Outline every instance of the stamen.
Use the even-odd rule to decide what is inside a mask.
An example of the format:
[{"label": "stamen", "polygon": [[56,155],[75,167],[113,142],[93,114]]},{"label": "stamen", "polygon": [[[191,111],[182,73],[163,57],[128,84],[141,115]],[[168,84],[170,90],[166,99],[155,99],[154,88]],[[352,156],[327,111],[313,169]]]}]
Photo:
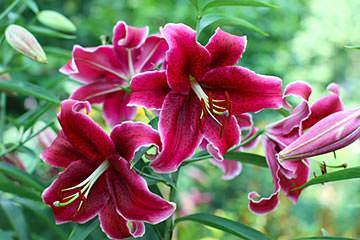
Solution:
[{"label": "stamen", "polygon": [[[72,203],[78,199],[80,199],[80,201],[79,205],[77,209],[77,213],[81,208],[88,197],[90,193],[90,191],[94,185],[103,173],[108,169],[110,165],[108,161],[106,159],[94,172],[83,181],[75,186],[63,189],[61,189],[61,197],[60,201],[57,201],[53,202],[53,206],[58,207],[63,207],[68,205]],[[64,197],[64,193],[72,190],[77,190],[74,194],[67,196]]]},{"label": "stamen", "polygon": [[202,88],[200,84],[198,83],[194,77],[190,76],[189,78],[190,80],[190,84],[192,89],[200,101],[201,107],[202,107],[202,111],[200,115],[201,120],[206,112],[214,121],[221,126],[220,133],[221,137],[222,136],[224,128],[228,119],[224,119],[226,120],[222,122],[220,122],[217,116],[220,116],[231,117],[232,111],[232,105],[229,94],[226,90],[225,93],[225,99],[214,99],[213,97],[213,93],[209,91],[208,95]]}]

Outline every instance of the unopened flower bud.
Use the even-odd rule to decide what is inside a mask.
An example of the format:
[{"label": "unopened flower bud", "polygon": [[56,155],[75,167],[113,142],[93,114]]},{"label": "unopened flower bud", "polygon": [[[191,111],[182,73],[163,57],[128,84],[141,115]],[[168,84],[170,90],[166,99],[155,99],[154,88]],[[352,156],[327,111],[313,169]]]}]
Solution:
[{"label": "unopened flower bud", "polygon": [[22,27],[17,25],[9,25],[6,29],[5,33],[5,37],[8,43],[16,50],[28,57],[36,61],[43,63],[47,63],[47,58],[45,53],[40,45],[36,39],[29,31]]},{"label": "unopened flower bud", "polygon": [[76,32],[76,26],[67,18],[63,15],[55,11],[49,10],[45,10],[41,12],[37,15],[37,19],[44,25],[59,31],[69,32],[73,33]]},{"label": "unopened flower bud", "polygon": [[314,125],[300,137],[280,152],[278,155],[279,161],[290,160],[298,160],[331,152],[338,150],[352,143],[360,137],[360,108],[349,111],[342,111],[331,114]]}]

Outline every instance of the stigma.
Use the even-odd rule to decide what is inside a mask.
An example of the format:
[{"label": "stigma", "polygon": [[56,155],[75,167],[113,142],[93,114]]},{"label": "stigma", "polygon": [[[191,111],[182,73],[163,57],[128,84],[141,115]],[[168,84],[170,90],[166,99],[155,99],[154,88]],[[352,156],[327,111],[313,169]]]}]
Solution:
[{"label": "stigma", "polygon": [[105,171],[109,168],[110,164],[106,159],[102,164],[97,167],[96,170],[83,181],[80,183],[72,187],[61,189],[61,199],[58,201],[53,202],[53,206],[56,207],[65,207],[79,199],[80,199],[80,202],[78,206],[77,211],[78,212],[84,204],[90,193],[90,191],[97,181]]}]

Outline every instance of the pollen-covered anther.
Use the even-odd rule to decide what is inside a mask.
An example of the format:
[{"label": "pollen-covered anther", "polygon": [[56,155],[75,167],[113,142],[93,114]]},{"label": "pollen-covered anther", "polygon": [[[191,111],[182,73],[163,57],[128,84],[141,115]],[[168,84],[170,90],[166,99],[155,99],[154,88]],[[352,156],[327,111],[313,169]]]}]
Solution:
[{"label": "pollen-covered anther", "polygon": [[[91,189],[95,184],[96,182],[100,177],[109,167],[109,163],[108,161],[104,161],[91,175],[79,184],[72,187],[61,189],[61,200],[53,202],[53,206],[56,207],[63,207],[67,206],[71,204],[80,198],[80,202],[78,206],[77,211],[80,211],[81,208],[84,204],[89,195]],[[71,191],[76,191],[75,193],[64,197],[65,193]]]}]

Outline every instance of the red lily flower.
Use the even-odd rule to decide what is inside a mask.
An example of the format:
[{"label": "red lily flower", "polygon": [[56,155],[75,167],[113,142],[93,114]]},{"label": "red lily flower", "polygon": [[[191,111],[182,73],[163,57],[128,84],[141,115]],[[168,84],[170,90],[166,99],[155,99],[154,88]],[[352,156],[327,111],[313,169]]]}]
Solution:
[{"label": "red lily flower", "polygon": [[264,139],[264,144],[266,159],[272,175],[274,186],[274,192],[269,197],[256,200],[261,196],[255,192],[249,193],[249,208],[254,212],[260,214],[266,213],[273,210],[278,206],[279,202],[278,195],[282,189],[289,199],[295,204],[298,200],[301,190],[294,191],[293,189],[306,183],[310,172],[308,161],[306,158],[299,161],[287,161],[280,163],[277,157],[279,152],[298,139],[303,133],[303,131],[309,128],[327,116],[339,111],[343,111],[343,104],[339,97],[338,85],[333,84],[329,85],[328,89],[331,94],[323,97],[316,101],[313,105],[309,106],[308,99],[312,91],[311,87],[306,82],[295,82],[288,85],[285,90],[284,97],[284,104],[286,108],[290,105],[286,102],[285,98],[290,95],[301,97],[303,101],[295,108],[289,116],[278,122],[271,125],[266,129],[266,133]]},{"label": "red lily flower", "polygon": [[144,222],[155,224],[167,219],[175,210],[174,204],[163,199],[149,191],[144,179],[137,175],[135,171],[130,169],[130,163],[136,151],[143,145],[154,145],[161,149],[160,138],[156,131],[141,123],[125,122],[115,127],[109,137],[95,122],[79,111],[84,108],[88,113],[91,109],[89,103],[72,100],[64,100],[61,105],[61,111],[58,116],[62,129],[54,142],[40,155],[49,165],[66,168],[51,185],[44,192],[42,197],[45,203],[52,207],[56,223],[59,224],[71,221],[79,223],[84,223],[98,215],[103,231],[112,239],[120,239],[131,236],[137,237],[144,234]]},{"label": "red lily flower", "polygon": [[103,103],[104,117],[107,123],[112,126],[126,120],[132,120],[136,112],[136,108],[127,106],[129,99],[129,95],[126,89],[134,75],[141,72],[155,69],[163,60],[168,47],[165,40],[159,35],[153,35],[148,37],[148,27],[138,28],[127,26],[125,22],[118,22],[114,28],[113,35],[112,45],[106,45],[95,47],[85,48],[78,46],[74,46],[71,60],[59,70],[59,71],[84,84],[71,95],[71,99],[86,100],[92,103]]},{"label": "red lily flower", "polygon": [[236,119],[233,115],[238,115],[242,113],[259,111],[265,108],[277,108],[281,106],[281,80],[275,77],[259,75],[243,67],[234,66],[243,54],[246,44],[246,38],[232,35],[218,28],[213,36],[205,47],[196,42],[196,32],[184,24],[167,24],[161,31],[170,47],[166,55],[166,70],[143,73],[136,76],[131,83],[131,94],[130,105],[139,105],[156,109],[161,109],[159,125],[160,134],[164,145],[159,157],[152,162],[152,167],[159,172],[174,172],[182,162],[193,154],[195,150],[204,137],[209,143],[209,147],[215,158],[222,160],[224,154],[231,147],[239,143],[240,139],[240,131]]}]

